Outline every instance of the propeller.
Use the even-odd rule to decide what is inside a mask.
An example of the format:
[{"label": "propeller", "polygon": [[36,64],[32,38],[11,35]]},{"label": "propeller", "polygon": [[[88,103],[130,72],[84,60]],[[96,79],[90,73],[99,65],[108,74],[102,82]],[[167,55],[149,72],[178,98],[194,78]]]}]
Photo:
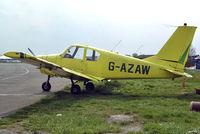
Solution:
[{"label": "propeller", "polygon": [[36,56],[32,51],[30,48],[28,48],[29,52],[34,56]]}]

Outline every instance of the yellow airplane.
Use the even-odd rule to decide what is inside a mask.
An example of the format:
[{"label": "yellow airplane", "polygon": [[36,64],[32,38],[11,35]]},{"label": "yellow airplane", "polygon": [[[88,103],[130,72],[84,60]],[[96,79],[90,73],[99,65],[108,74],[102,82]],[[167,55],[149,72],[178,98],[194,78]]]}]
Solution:
[{"label": "yellow airplane", "polygon": [[50,82],[50,77],[54,76],[59,77],[69,78],[72,84],[71,89],[71,94],[76,94],[80,93],[80,85],[75,84],[74,80],[83,81],[87,91],[94,90],[94,85],[91,81],[97,81],[117,79],[133,79],[162,78],[173,78],[185,76],[188,77],[192,77],[192,76],[184,72],[184,68],[192,42],[196,28],[197,27],[191,26],[187,26],[186,24],[183,26],[179,26],[170,38],[158,53],[157,55],[144,59],[143,60],[118,54],[114,52],[110,52],[85,45],[72,45],[67,48],[62,54],[51,55],[37,56],[27,54],[22,52],[14,51],[8,52],[4,54],[5,56],[17,59],[23,62],[31,64],[37,66],[41,72],[48,75],[47,81],[42,84],[42,89],[45,91],[49,91],[51,88]]}]

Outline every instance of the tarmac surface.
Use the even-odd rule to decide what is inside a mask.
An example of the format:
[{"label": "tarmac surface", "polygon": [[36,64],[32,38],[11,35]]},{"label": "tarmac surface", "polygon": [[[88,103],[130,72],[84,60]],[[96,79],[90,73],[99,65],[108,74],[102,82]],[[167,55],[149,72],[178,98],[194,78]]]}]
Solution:
[{"label": "tarmac surface", "polygon": [[66,85],[70,83],[70,81],[66,79],[53,77],[50,81],[52,88],[51,87],[51,92],[43,92],[41,88],[42,83],[46,81],[47,79],[47,75],[41,74],[39,69],[38,69],[34,66],[22,63],[0,63],[0,118],[2,118],[14,113],[15,113],[16,110],[34,103],[38,101],[43,97],[48,94],[50,94],[56,91],[62,90]]}]

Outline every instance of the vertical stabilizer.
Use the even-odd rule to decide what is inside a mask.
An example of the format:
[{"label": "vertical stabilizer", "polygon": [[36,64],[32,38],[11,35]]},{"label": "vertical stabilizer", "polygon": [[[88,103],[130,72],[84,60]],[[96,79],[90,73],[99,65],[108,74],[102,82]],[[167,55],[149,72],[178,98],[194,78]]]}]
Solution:
[{"label": "vertical stabilizer", "polygon": [[169,66],[178,69],[183,69],[187,60],[189,52],[192,42],[196,28],[197,27],[191,26],[187,26],[185,23],[184,26],[179,26],[170,38],[158,53],[157,55],[146,59],[145,60],[166,66]]}]

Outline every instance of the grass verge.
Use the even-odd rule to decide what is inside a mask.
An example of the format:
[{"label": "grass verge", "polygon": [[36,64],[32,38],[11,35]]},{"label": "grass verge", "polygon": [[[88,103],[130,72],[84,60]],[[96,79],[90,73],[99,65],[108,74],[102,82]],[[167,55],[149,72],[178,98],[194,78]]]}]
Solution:
[{"label": "grass verge", "polygon": [[[60,91],[52,95],[47,96],[39,102],[30,106],[24,108],[20,110],[15,114],[3,120],[0,120],[0,128],[6,128],[13,127],[14,124],[19,124],[26,130],[36,133],[43,131],[51,133],[61,134],[66,133],[78,133],[76,134],[85,133],[114,133],[123,132],[122,127],[125,125],[131,125],[138,124],[143,128],[137,132],[130,132],[128,133],[147,134],[181,134],[187,133],[190,131],[200,132],[200,113],[196,112],[191,112],[189,109],[189,105],[191,101],[200,101],[200,96],[194,93],[194,89],[200,87],[200,72],[190,72],[194,77],[189,79],[185,78],[186,89],[181,87],[182,78],[175,79],[174,81],[167,79],[156,79],[148,80],[143,79],[114,81],[109,82],[96,83],[96,89],[93,93],[88,93],[84,91],[79,95],[71,95],[69,92],[69,87],[65,87],[65,91]],[[117,114],[134,115],[134,120],[129,122],[121,123],[108,123],[107,119],[112,115]],[[55,116],[60,113],[63,116]]]}]

